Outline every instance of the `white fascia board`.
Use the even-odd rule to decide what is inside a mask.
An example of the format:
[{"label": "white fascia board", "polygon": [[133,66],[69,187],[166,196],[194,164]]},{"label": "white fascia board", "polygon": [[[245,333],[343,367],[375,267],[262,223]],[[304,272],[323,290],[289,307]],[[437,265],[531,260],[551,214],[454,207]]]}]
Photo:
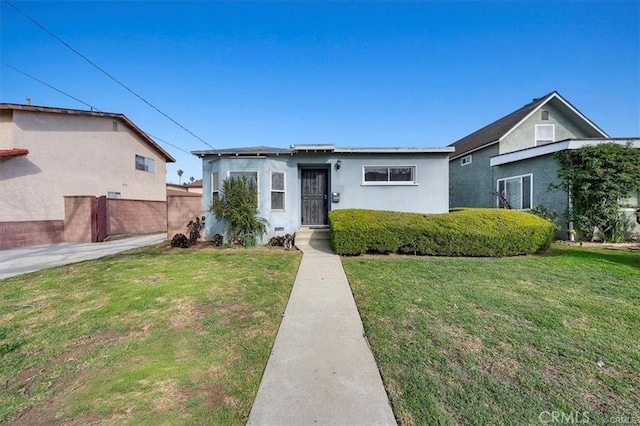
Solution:
[{"label": "white fascia board", "polygon": [[545,100],[515,125],[513,127],[500,137],[499,141],[501,141],[505,138],[512,132],[539,110],[545,105],[554,97],[558,97],[558,93],[554,92],[548,96]]},{"label": "white fascia board", "polygon": [[450,157],[449,161],[452,161],[460,158],[461,157],[471,154],[474,152],[481,150],[495,144],[499,142],[500,141],[496,140],[481,146],[457,155]]},{"label": "white fascia board", "polygon": [[490,159],[490,165],[491,167],[505,164],[541,156],[550,154],[568,149],[577,149],[586,146],[591,146],[606,143],[615,143],[621,145],[625,145],[629,143],[636,148],[640,148],[640,138],[631,138],[627,139],[572,139],[549,144],[495,156]]}]

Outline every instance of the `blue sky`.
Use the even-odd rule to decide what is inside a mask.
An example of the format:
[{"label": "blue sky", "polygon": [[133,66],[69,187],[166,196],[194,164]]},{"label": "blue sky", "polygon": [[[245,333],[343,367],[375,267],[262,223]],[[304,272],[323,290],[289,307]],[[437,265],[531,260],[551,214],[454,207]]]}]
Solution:
[{"label": "blue sky", "polygon": [[[554,89],[612,136],[640,136],[640,1],[536,1],[310,2],[114,1],[43,2],[11,0],[15,5],[215,148],[261,145],[285,147],[295,143],[333,143],[339,146],[445,146]],[[0,0],[2,60],[104,111],[123,113],[146,131],[188,151],[209,148],[126,91]],[[33,104],[85,109],[83,105],[4,66],[0,66],[0,101],[22,103],[30,96]],[[177,181],[176,169],[184,169],[184,178],[202,176],[199,159],[160,142],[178,161],[168,167],[167,181]]]}]

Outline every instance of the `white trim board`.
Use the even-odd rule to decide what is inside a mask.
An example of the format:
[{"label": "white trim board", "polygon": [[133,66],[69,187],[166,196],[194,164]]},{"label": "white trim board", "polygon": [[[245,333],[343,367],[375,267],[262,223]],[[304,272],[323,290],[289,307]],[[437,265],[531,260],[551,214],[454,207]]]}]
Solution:
[{"label": "white trim board", "polygon": [[625,145],[630,142],[636,148],[640,148],[640,138],[631,138],[627,139],[571,139],[513,152],[491,157],[490,162],[490,166],[496,166],[550,154],[568,149],[577,149],[586,146],[591,146],[606,143],[615,143],[621,145]]}]

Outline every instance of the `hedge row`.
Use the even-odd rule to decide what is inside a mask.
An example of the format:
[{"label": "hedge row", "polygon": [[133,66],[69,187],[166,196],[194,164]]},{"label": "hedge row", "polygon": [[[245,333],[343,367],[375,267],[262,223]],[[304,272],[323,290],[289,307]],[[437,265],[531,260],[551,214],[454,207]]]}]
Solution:
[{"label": "hedge row", "polygon": [[472,208],[468,209],[456,209],[446,214],[422,214],[354,209],[333,210],[329,212],[330,238],[332,249],[337,253],[343,255],[357,255],[365,253],[401,253],[423,255],[496,257],[535,253],[548,248],[553,240],[554,226],[551,222],[530,213],[503,209],[494,209]]}]

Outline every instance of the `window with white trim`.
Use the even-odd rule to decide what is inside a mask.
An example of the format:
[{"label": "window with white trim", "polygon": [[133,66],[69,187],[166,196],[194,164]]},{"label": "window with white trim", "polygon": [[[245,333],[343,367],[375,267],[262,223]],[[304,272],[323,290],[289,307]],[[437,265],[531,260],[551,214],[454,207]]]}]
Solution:
[{"label": "window with white trim", "polygon": [[217,172],[213,172],[212,175],[212,200],[215,199],[219,198],[220,184],[219,177],[219,173]]},{"label": "window with white trim", "polygon": [[497,180],[497,190],[499,195],[497,202],[497,206],[502,208],[507,207],[520,210],[531,208],[533,201],[533,177],[532,174],[517,176]]},{"label": "window with white trim", "polygon": [[237,170],[228,172],[228,178],[239,178],[246,177],[248,181],[254,185],[256,189],[258,203],[259,205],[260,194],[259,196],[258,174],[258,170]]},{"label": "window with white trim", "polygon": [[636,191],[631,193],[630,193],[629,197],[620,200],[620,205],[625,208],[639,208],[640,206],[640,191]]},{"label": "window with white trim", "polygon": [[465,156],[461,158],[461,164],[462,166],[473,163],[472,162],[472,154]]},{"label": "window with white trim", "polygon": [[555,124],[536,124],[535,127],[535,146],[537,146],[554,142],[555,136]]},{"label": "window with white trim", "polygon": [[135,169],[138,170],[147,172],[152,173],[154,173],[154,161],[153,159],[138,155],[135,155]]},{"label": "window with white trim", "polygon": [[271,210],[285,210],[285,173],[281,172],[271,172]]},{"label": "window with white trim", "polygon": [[363,185],[410,185],[416,183],[416,166],[363,166]]}]

